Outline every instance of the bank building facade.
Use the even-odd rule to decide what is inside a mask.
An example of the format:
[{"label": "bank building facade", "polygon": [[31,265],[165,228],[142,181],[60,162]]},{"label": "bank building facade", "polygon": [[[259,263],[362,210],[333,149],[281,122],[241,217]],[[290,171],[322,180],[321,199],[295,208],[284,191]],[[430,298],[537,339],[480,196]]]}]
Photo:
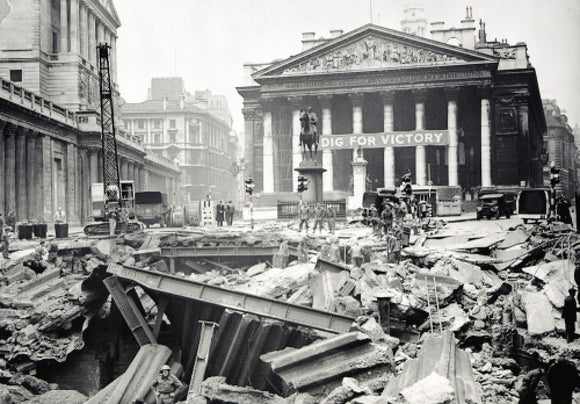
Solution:
[{"label": "bank building facade", "polygon": [[315,38],[313,33],[303,33],[303,52],[272,64],[246,64],[247,84],[236,88],[244,100],[246,173],[256,181],[256,189],[265,201],[286,200],[297,192],[297,169],[305,157],[299,144],[301,110],[311,107],[318,117],[319,150],[314,160],[326,170],[323,176],[323,200],[347,199],[352,208],[362,203],[361,195],[353,195],[357,180],[353,164],[364,160],[366,170],[364,189],[397,188],[403,175],[411,171],[414,190],[437,192],[440,199],[472,200],[481,188],[516,188],[542,185],[543,135],[546,128],[535,70],[529,62],[526,44],[509,45],[506,40],[488,42],[482,22],[476,39],[474,21],[469,7],[461,28],[446,30],[441,23],[431,23],[431,39],[371,24],[366,25],[347,33],[333,31],[329,39]]}]

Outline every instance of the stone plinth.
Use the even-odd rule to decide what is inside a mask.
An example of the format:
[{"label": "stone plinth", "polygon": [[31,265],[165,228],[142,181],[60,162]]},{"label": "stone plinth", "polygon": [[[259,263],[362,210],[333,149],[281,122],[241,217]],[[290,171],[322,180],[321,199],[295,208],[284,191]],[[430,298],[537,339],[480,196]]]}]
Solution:
[{"label": "stone plinth", "polygon": [[308,179],[308,189],[302,193],[302,199],[306,202],[318,202],[323,200],[323,189],[322,174],[327,170],[321,167],[316,161],[310,160],[305,160],[300,163],[299,168],[294,169],[301,175],[302,175]]},{"label": "stone plinth", "polygon": [[354,196],[353,198],[354,202],[354,206],[351,208],[358,208],[362,207],[363,197],[365,190],[367,172],[367,168],[368,162],[362,157],[356,157],[352,163],[353,167],[353,180]]}]

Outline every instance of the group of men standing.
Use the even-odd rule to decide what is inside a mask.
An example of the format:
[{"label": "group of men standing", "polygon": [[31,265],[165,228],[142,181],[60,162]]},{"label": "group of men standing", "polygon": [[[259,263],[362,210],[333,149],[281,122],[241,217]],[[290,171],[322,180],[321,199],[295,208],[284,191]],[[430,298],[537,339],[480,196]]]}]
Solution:
[{"label": "group of men standing", "polygon": [[367,225],[373,228],[374,232],[382,235],[386,235],[398,230],[402,229],[405,219],[409,213],[409,209],[405,201],[401,200],[400,202],[395,202],[385,201],[380,212],[374,204],[371,205],[367,212],[363,212],[363,224]]},{"label": "group of men standing", "polygon": [[231,226],[233,222],[233,218],[235,213],[235,208],[231,200],[224,204],[224,203],[221,199],[216,207],[216,218],[217,226],[222,227],[225,219],[225,221],[228,226]]},{"label": "group of men standing", "polygon": [[309,229],[309,223],[312,218],[313,222],[313,233],[318,229],[319,233],[321,233],[326,222],[330,234],[334,234],[336,227],[336,210],[331,206],[326,209],[319,203],[316,204],[314,208],[310,208],[304,201],[300,201],[298,208],[299,226],[299,232],[301,232],[303,227],[305,227],[307,234]]}]

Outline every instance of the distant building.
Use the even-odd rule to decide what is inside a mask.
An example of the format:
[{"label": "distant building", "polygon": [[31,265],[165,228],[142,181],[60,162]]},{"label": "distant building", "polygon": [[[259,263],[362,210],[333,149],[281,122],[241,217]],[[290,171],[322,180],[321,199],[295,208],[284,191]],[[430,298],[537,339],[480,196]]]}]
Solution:
[{"label": "distant building", "polygon": [[125,103],[121,108],[125,130],[142,139],[146,150],[168,158],[178,163],[182,173],[182,182],[181,199],[183,203],[202,200],[209,194],[216,200],[237,200],[237,184],[235,178],[237,171],[237,156],[238,140],[231,128],[232,120],[227,101],[224,96],[212,94],[210,90],[196,91],[193,96],[186,92],[182,78],[172,77],[170,78],[152,78],[149,93],[149,100],[139,103]]},{"label": "distant building", "polygon": [[[117,59],[116,42],[120,21],[112,0],[0,0],[0,130],[0,213],[14,212],[18,220],[51,221],[59,206],[63,208],[70,223],[84,223],[92,219],[91,184],[103,181],[103,164],[100,119],[100,93],[98,63],[96,46],[103,41],[110,45],[109,62],[112,86],[116,90]],[[180,169],[170,161],[156,155],[149,156],[138,138],[125,133],[117,126],[117,142],[118,164],[121,180],[132,180],[137,188],[154,188],[166,192],[171,204],[179,183]],[[119,97],[114,97],[117,107]]]},{"label": "distant building", "polygon": [[317,115],[320,141],[317,163],[326,169],[322,179],[323,198],[327,200],[347,199],[353,208],[362,203],[362,196],[354,195],[354,150],[360,146],[372,189],[398,187],[403,174],[412,171],[414,190],[437,190],[437,195],[450,199],[473,199],[481,188],[498,187],[514,189],[524,186],[541,186],[543,182],[542,155],[543,138],[546,128],[536,73],[529,60],[525,43],[510,44],[505,40],[488,42],[484,24],[480,23],[478,37],[471,8],[467,8],[459,28],[446,28],[444,23],[431,24],[430,39],[420,30],[425,24],[421,5],[406,7],[401,32],[369,23],[350,32],[332,31],[329,38],[318,37],[312,32],[302,33],[303,51],[286,59],[266,64],[245,64],[244,84],[236,89],[243,99],[246,172],[256,180],[255,191],[263,201],[290,200],[297,194],[297,170],[305,158],[299,145],[300,129],[300,111],[310,106]]},{"label": "distant building", "polygon": [[577,170],[578,161],[574,135],[572,128],[569,126],[567,116],[560,110],[556,100],[544,99],[543,104],[546,119],[547,131],[544,137],[544,147],[548,155],[548,163],[544,169],[544,185],[550,186],[550,176],[549,163],[554,162],[556,167],[560,169],[560,178],[561,182],[556,187],[557,192],[562,193],[571,201],[574,197],[578,181]]}]

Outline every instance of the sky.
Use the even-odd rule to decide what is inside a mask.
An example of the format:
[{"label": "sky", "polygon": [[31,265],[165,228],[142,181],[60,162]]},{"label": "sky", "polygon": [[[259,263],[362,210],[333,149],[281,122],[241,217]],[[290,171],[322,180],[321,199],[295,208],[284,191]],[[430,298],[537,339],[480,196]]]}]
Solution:
[{"label": "sky", "polygon": [[[404,7],[410,0],[122,0],[113,0],[122,24],[117,33],[118,81],[122,96],[128,103],[145,101],[152,77],[183,77],[187,91],[210,89],[215,94],[223,94],[227,97],[234,122],[234,129],[239,132],[243,130],[242,99],[234,88],[243,85],[243,64],[248,62],[261,63],[284,59],[301,52],[301,32],[315,32],[317,36],[329,37],[329,30],[342,29],[346,33],[370,22],[399,31]],[[473,0],[469,1],[447,0],[422,0],[428,22],[445,21],[446,27],[459,26],[467,6],[472,6],[473,19],[485,21],[488,40],[505,38],[511,45],[521,41],[527,43],[530,60],[537,73],[542,98],[556,99],[559,106],[567,115],[572,126],[580,122],[580,0]]]}]

